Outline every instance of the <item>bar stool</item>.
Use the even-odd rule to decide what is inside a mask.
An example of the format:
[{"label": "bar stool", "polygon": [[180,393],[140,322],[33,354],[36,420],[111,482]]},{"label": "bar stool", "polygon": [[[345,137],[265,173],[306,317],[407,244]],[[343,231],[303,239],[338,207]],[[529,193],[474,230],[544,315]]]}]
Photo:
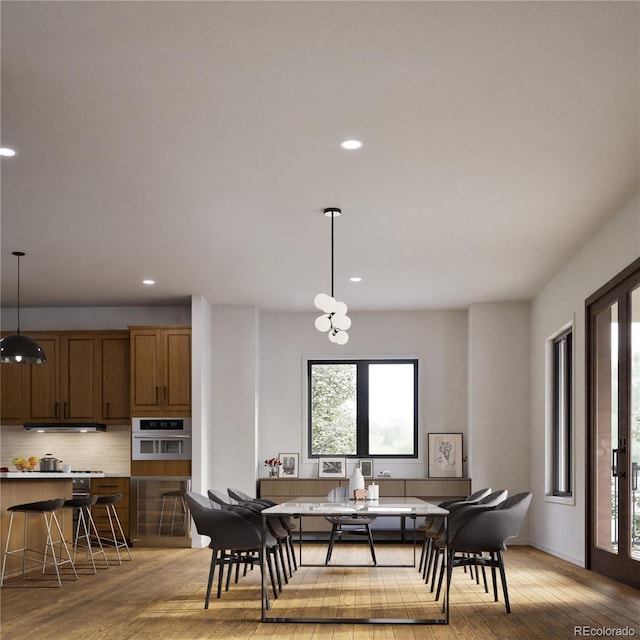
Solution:
[{"label": "bar stool", "polygon": [[[62,587],[62,583],[59,567],[69,563],[76,580],[78,577],[55,511],[63,507],[65,499],[61,498],[10,506],[7,510],[11,513],[0,578],[0,586],[19,586],[17,585],[4,585],[6,563],[8,556],[19,556],[22,560],[22,578],[25,579],[25,569],[27,561],[41,565],[43,575],[48,566],[53,566],[55,570],[58,586]],[[35,549],[27,547],[29,514],[42,514],[46,532],[45,549]],[[9,548],[14,517],[16,513],[24,513],[24,528],[23,547],[11,550]],[[56,546],[60,551],[59,555],[56,554]],[[38,557],[30,557],[29,554],[33,554]],[[54,535],[59,537],[54,540]]]},{"label": "bar stool", "polygon": [[184,497],[184,492],[181,490],[176,490],[163,493],[162,496],[162,503],[158,531],[158,535],[162,535],[162,531],[165,512],[166,500],[169,499],[173,499],[173,508],[171,512],[170,530],[168,535],[173,535],[178,503],[181,506],[180,515],[182,534],[185,530],[187,514],[187,509]]},{"label": "bar stool", "polygon": [[122,557],[119,549],[125,549],[128,557],[125,559],[131,560],[129,549],[118,515],[115,505],[122,497],[121,493],[118,494],[104,495],[97,496],[96,501],[92,508],[100,506],[105,508],[108,520],[111,537],[98,536],[99,541],[105,545],[112,545],[115,550],[118,564],[122,564]]},{"label": "bar stool", "polygon": [[[73,538],[73,560],[77,570],[80,568],[76,560],[78,548],[85,548],[87,557],[90,561],[93,574],[97,573],[96,563],[94,558],[102,554],[104,562],[104,568],[109,568],[109,563],[106,554],[102,544],[94,521],[92,515],[90,507],[96,503],[98,498],[97,496],[86,496],[69,499],[64,502],[64,508],[71,508],[73,512],[76,508],[78,513],[77,521]],[[91,543],[92,534],[97,542],[95,546]],[[64,522],[64,509],[63,511],[63,524]]]}]

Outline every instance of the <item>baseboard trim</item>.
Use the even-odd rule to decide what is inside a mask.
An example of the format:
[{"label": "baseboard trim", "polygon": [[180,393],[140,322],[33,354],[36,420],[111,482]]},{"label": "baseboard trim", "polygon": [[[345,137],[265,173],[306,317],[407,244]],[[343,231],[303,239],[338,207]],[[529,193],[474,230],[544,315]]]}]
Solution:
[{"label": "baseboard trim", "polygon": [[556,557],[571,563],[585,569],[585,563],[584,559],[576,557],[546,546],[547,545],[536,544],[538,543],[529,542],[530,546]]}]

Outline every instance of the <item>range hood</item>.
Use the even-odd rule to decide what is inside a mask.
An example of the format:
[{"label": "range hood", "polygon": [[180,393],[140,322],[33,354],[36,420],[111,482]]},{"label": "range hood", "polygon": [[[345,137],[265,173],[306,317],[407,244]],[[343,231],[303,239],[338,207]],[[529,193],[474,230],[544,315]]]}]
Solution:
[{"label": "range hood", "polygon": [[99,423],[25,423],[23,426],[24,430],[29,431],[52,433],[87,432],[106,432],[106,425]]}]

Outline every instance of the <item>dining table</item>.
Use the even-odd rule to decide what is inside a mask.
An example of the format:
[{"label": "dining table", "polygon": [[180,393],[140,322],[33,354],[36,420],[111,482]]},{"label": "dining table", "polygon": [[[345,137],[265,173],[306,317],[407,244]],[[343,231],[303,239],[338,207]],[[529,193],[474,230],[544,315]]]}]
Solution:
[{"label": "dining table", "polygon": [[[443,518],[443,537],[445,545],[444,559],[448,558],[448,510],[416,497],[381,497],[375,500],[364,500],[344,499],[330,500],[325,497],[309,497],[303,496],[290,501],[267,507],[261,511],[262,523],[263,558],[266,557],[267,521],[269,517],[280,516],[293,518],[299,521],[298,542],[299,567],[335,567],[334,562],[330,565],[304,562],[303,522],[305,517],[365,516],[388,517],[398,517],[404,522],[408,519],[412,525],[412,562],[377,563],[372,565],[351,564],[338,566],[361,567],[365,566],[374,571],[380,571],[388,568],[411,567],[416,568],[418,537],[418,520],[426,517],[437,516]],[[264,573],[262,579],[262,622],[289,623],[375,624],[419,624],[444,625],[449,624],[449,572],[445,570],[445,584],[443,605],[438,610],[441,616],[426,615],[419,617],[344,617],[335,615],[326,617],[276,616],[269,615],[269,606],[268,593]],[[424,583],[424,588],[428,591],[428,586]]]}]

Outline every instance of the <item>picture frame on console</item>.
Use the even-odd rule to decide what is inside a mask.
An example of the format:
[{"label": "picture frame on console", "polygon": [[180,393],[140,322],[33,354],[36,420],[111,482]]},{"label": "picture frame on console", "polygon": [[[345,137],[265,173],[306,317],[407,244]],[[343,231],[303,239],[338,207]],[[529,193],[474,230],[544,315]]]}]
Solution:
[{"label": "picture frame on console", "polygon": [[342,457],[333,457],[331,458],[320,458],[318,462],[318,477],[323,478],[346,478],[346,458]]},{"label": "picture frame on console", "polygon": [[369,459],[362,459],[358,461],[361,473],[364,478],[373,478],[373,460]]},{"label": "picture frame on console", "polygon": [[462,433],[428,433],[428,478],[461,478],[463,474],[463,444]]},{"label": "picture frame on console", "polygon": [[279,478],[298,478],[299,474],[299,453],[279,453],[279,459],[283,462],[278,468],[279,474]]}]

